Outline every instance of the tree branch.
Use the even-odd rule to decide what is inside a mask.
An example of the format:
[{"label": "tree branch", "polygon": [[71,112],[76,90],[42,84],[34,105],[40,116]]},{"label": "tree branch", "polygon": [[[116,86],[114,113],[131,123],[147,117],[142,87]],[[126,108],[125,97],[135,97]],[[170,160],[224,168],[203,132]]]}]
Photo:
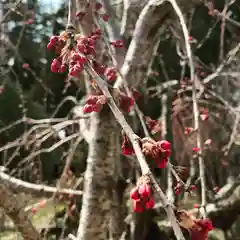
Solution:
[{"label": "tree branch", "polygon": [[108,103],[108,104],[114,115],[116,119],[121,126],[124,131],[129,138],[132,144],[142,172],[142,175],[145,175],[149,177],[151,181],[156,192],[160,198],[163,204],[165,210],[168,216],[168,218],[172,225],[175,235],[178,240],[183,240],[184,238],[180,228],[177,221],[173,210],[171,205],[168,201],[165,195],[159,186],[152,173],[141,150],[141,148],[139,144],[139,137],[134,133],[132,129],[127,122],[124,116],[118,108],[109,91],[106,84],[104,82],[94,70],[91,66],[92,65],[88,64],[88,69],[91,75],[93,76],[102,92],[107,97]]},{"label": "tree branch", "polygon": [[189,33],[182,13],[180,8],[175,0],[168,0],[171,4],[179,19],[182,29],[184,37],[187,55],[188,59],[188,63],[190,68],[190,76],[193,83],[192,86],[192,98],[193,104],[194,124],[194,128],[197,134],[197,142],[196,147],[199,148],[198,156],[199,166],[200,175],[202,204],[202,212],[205,217],[205,208],[207,200],[206,199],[206,188],[205,171],[204,160],[202,156],[201,136],[200,134],[199,113],[197,98],[197,79],[195,75],[194,63],[193,60],[191,46],[189,42]]},{"label": "tree branch", "polygon": [[72,190],[74,189],[60,189],[62,188],[57,189],[57,188],[44,185],[38,184],[29,183],[19,179],[12,177],[9,175],[1,171],[0,172],[0,182],[2,182],[6,185],[8,185],[16,192],[24,192],[28,194],[31,194],[43,197],[41,196],[51,197],[53,193],[66,194],[70,194],[80,196],[82,195],[82,191]]}]

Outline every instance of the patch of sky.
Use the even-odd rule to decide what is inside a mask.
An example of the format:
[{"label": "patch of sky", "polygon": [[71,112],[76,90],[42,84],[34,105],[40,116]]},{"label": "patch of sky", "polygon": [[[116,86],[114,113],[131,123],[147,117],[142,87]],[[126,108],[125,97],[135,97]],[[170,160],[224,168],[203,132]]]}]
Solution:
[{"label": "patch of sky", "polygon": [[40,6],[41,11],[44,12],[49,13],[57,11],[61,5],[64,1],[65,0],[39,0]]}]

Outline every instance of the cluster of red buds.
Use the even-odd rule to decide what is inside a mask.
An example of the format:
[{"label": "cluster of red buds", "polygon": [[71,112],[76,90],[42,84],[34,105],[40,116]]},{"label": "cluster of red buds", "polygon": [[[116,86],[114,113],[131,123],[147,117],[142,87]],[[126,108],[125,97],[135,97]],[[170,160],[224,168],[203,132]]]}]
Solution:
[{"label": "cluster of red buds", "polygon": [[112,67],[108,67],[108,69],[107,67],[104,73],[105,76],[108,81],[112,81],[116,80],[117,75],[117,71],[116,68]]},{"label": "cluster of red buds", "polygon": [[147,125],[151,133],[151,134],[155,134],[159,132],[161,132],[161,122],[157,121],[159,120],[154,120],[147,116],[146,115],[145,120]]},{"label": "cluster of red buds", "polygon": [[73,55],[72,53],[69,69],[69,75],[74,77],[78,77],[81,72],[82,72],[84,68],[84,64],[87,62],[87,58],[86,57],[75,52],[73,52]]},{"label": "cluster of red buds", "polygon": [[103,95],[89,95],[86,101],[86,104],[83,109],[84,113],[99,112],[101,111],[104,104],[106,104],[107,100],[105,96]]},{"label": "cluster of red buds", "polygon": [[62,62],[61,58],[56,58],[54,59],[53,60],[51,66],[51,71],[54,73],[64,73],[66,70],[66,65],[62,63]]},{"label": "cluster of red buds", "polygon": [[107,22],[109,19],[109,15],[104,12],[103,6],[100,2],[96,2],[95,7],[96,12],[98,12],[102,17],[103,21]]},{"label": "cluster of red buds", "polygon": [[[157,142],[150,138],[145,138],[141,139],[140,142],[143,154],[147,157],[149,157],[153,159],[158,168],[165,168],[168,161],[168,158],[171,154],[171,143],[165,140],[162,140]],[[134,154],[134,150],[130,141],[127,136],[123,133],[122,152],[125,155],[132,155]]]},{"label": "cluster of red buds", "polygon": [[198,146],[194,147],[193,146],[192,150],[194,154],[198,154],[199,150],[200,152],[200,147],[196,147]]},{"label": "cluster of red buds", "polygon": [[96,72],[97,73],[101,76],[105,76],[108,81],[112,81],[116,80],[117,75],[117,71],[115,67],[107,67],[95,61],[93,61],[93,68]]},{"label": "cluster of red buds", "polygon": [[131,143],[129,139],[125,133],[122,133],[123,140],[122,145],[122,152],[123,154],[128,156],[129,155],[133,155],[135,152]]},{"label": "cluster of red buds", "polygon": [[176,195],[180,195],[182,191],[181,192],[182,188],[182,185],[179,181],[174,188],[174,192]]},{"label": "cluster of red buds", "polygon": [[184,183],[180,182],[177,182],[176,186],[174,188],[174,192],[176,195],[180,195],[181,193],[185,191],[190,193],[196,190],[197,189],[196,185],[191,185],[187,188],[185,188]]},{"label": "cluster of red buds", "polygon": [[94,55],[95,53],[95,47],[96,41],[100,39],[101,35],[101,30],[102,29],[98,28],[91,34],[92,35],[88,37],[86,36],[82,36],[77,39],[77,48],[79,52],[85,55]]},{"label": "cluster of red buds", "polygon": [[133,201],[134,205],[134,211],[137,212],[144,212],[145,209],[151,209],[154,207],[155,203],[152,197],[152,190],[150,185],[145,183],[144,183],[139,186],[138,186],[131,190],[130,196]]},{"label": "cluster of red buds", "polygon": [[115,47],[116,48],[121,48],[125,45],[124,44],[122,40],[117,40],[112,42],[111,41],[111,45]]},{"label": "cluster of red buds", "polygon": [[50,39],[50,41],[47,46],[48,49],[54,51],[58,56],[61,52],[61,51],[65,45],[66,43],[66,39],[62,38],[64,37],[58,36],[52,36]]},{"label": "cluster of red buds", "polygon": [[213,228],[211,220],[207,218],[203,219],[197,219],[192,215],[186,211],[184,210],[178,210],[175,212],[177,219],[182,227],[188,230],[190,234],[192,240],[203,240],[208,239],[208,232],[212,230]]},{"label": "cluster of red buds", "polygon": [[141,140],[142,146],[142,151],[144,155],[152,158],[155,162],[158,168],[165,168],[168,161],[168,158],[171,154],[171,143],[165,140],[157,141],[157,142],[150,138],[144,138]]},{"label": "cluster of red buds", "polygon": [[208,239],[208,232],[212,230],[213,228],[211,220],[206,218],[207,219],[199,219],[195,221],[195,225],[191,228],[191,236],[193,240],[201,240]]},{"label": "cluster of red buds", "polygon": [[96,29],[89,37],[85,36],[81,36],[77,35],[74,40],[74,44],[77,46],[71,46],[72,42],[68,47],[67,45],[67,41],[69,38],[66,32],[59,36],[52,36],[48,44],[47,48],[56,52],[57,58],[53,59],[51,66],[51,71],[55,73],[64,73],[67,69],[67,64],[69,67],[69,75],[71,76],[78,77],[81,72],[82,72],[84,68],[84,64],[86,64],[88,60],[86,56],[95,54],[95,45],[96,41],[100,38],[101,34],[101,29]]},{"label": "cluster of red buds", "polygon": [[120,93],[120,96],[119,107],[122,111],[126,112],[130,112],[134,104],[134,99],[130,97],[123,93]]}]

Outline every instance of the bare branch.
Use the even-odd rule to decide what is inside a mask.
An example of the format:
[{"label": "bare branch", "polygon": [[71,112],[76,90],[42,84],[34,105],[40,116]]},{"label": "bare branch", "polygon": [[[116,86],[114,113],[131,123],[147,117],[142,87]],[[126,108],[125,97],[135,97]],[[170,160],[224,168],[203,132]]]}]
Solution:
[{"label": "bare branch", "polygon": [[[92,137],[93,137],[91,132],[90,132],[87,120],[83,118],[80,118],[79,123],[80,131],[84,138],[87,143],[89,143],[91,141]],[[76,117],[81,116],[83,113],[83,106],[79,105],[80,106],[75,107],[73,111]]]},{"label": "bare branch", "polygon": [[[20,162],[18,163],[18,167],[19,167],[28,162],[28,161],[42,153],[47,153],[51,152],[63,144],[71,140],[72,139],[77,138],[79,135],[79,133],[74,133],[76,134],[73,134],[59,141],[51,146],[52,147],[47,148],[43,148],[37,151],[36,151],[29,155]],[[17,168],[10,173],[14,174],[17,170]]]},{"label": "bare branch", "polygon": [[[132,39],[125,57],[124,63],[121,69],[121,74],[115,83],[115,87],[118,88],[123,84],[123,79],[127,80],[129,85],[133,84],[133,82],[136,86],[139,82],[135,83],[137,78],[134,78],[136,65],[136,59],[139,63],[139,59],[144,51],[152,48],[147,40],[148,34],[152,27],[156,25],[159,20],[164,18],[168,12],[168,10],[164,9],[164,13],[160,8],[158,14],[154,13],[158,7],[166,1],[160,1],[150,0],[143,9],[140,14],[135,27]],[[145,63],[140,61],[143,65]]]},{"label": "bare branch", "polygon": [[11,13],[12,12],[17,12],[18,7],[21,5],[22,1],[23,0],[20,0],[16,1],[16,2],[12,8],[9,8],[9,9],[5,14],[1,20],[0,23],[0,25],[5,22],[5,21],[7,18]]},{"label": "bare branch", "polygon": [[182,29],[184,36],[187,55],[188,59],[188,63],[190,68],[190,73],[191,79],[193,83],[192,88],[193,112],[194,116],[194,128],[197,133],[197,145],[196,145],[199,149],[198,156],[200,175],[201,186],[202,202],[202,212],[204,216],[206,216],[205,211],[206,201],[206,187],[205,172],[205,168],[203,159],[202,154],[201,137],[200,133],[199,116],[199,112],[197,98],[197,80],[195,76],[195,72],[194,65],[191,48],[189,41],[189,33],[182,13],[180,8],[175,0],[168,0],[172,5],[179,19]]},{"label": "bare branch", "polygon": [[229,142],[228,143],[224,148],[224,155],[227,156],[235,140],[236,136],[238,133],[238,128],[240,120],[240,115],[239,111],[238,111],[235,119],[232,131]]},{"label": "bare branch", "polygon": [[240,49],[240,42],[235,48],[228,52],[227,57],[227,59],[221,63],[215,71],[215,72],[209,75],[204,79],[203,78],[203,83],[206,84],[207,84],[217,77],[221,72],[225,66],[231,62],[239,51]]},{"label": "bare branch", "polygon": [[128,0],[123,0],[123,13],[121,23],[121,29],[120,34],[123,36],[125,34],[126,30],[128,17],[128,13],[130,5],[130,1]]},{"label": "bare branch", "polygon": [[7,174],[2,171],[0,171],[0,181],[7,185],[8,185],[16,192],[23,192],[34,195],[50,197],[53,193],[66,194],[70,194],[80,196],[82,195],[82,191],[72,190],[74,189],[65,189],[47,186],[46,185],[36,184],[31,183],[18,179]]}]

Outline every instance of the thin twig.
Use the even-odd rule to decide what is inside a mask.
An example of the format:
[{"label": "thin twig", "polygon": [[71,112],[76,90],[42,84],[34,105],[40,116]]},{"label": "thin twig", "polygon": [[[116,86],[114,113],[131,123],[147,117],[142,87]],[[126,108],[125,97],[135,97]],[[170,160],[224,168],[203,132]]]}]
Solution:
[{"label": "thin twig", "polygon": [[35,195],[39,195],[43,196],[44,195],[49,196],[54,193],[65,194],[70,194],[80,196],[82,196],[82,191],[75,190],[71,189],[61,188],[52,187],[40,184],[35,184],[24,181],[11,176],[7,174],[2,171],[0,171],[0,179],[11,186],[16,192],[22,192],[31,193]]},{"label": "thin twig", "polygon": [[223,69],[226,65],[231,63],[231,62],[239,51],[240,49],[240,43],[238,43],[233,49],[229,51],[227,55],[227,59],[220,64],[215,71],[215,72],[207,76],[207,77],[203,79],[203,84],[207,84],[218,76]]},{"label": "thin twig", "polygon": [[200,176],[201,186],[202,207],[202,211],[204,217],[205,215],[205,207],[207,202],[206,197],[206,187],[205,172],[205,168],[203,159],[202,154],[201,137],[200,133],[199,114],[198,104],[197,99],[197,84],[195,74],[194,64],[192,54],[191,47],[189,41],[189,33],[182,13],[180,8],[175,0],[168,0],[172,5],[179,19],[182,29],[185,41],[186,50],[188,59],[188,63],[190,68],[190,76],[193,83],[192,86],[192,97],[193,103],[194,125],[194,129],[196,130],[197,134],[197,146],[199,149],[198,156]]},{"label": "thin twig", "polygon": [[229,142],[228,143],[224,148],[224,156],[227,156],[234,142],[236,136],[238,132],[238,128],[240,120],[240,115],[239,111],[238,111],[235,119],[232,131]]},{"label": "thin twig", "polygon": [[224,47],[225,35],[226,19],[227,10],[228,10],[227,6],[228,0],[225,0],[225,4],[224,8],[222,12],[222,17],[223,15],[222,20],[221,26],[220,39],[220,51],[219,58],[220,62],[223,60],[224,56]]},{"label": "thin twig", "polygon": [[130,1],[128,0],[123,0],[123,11],[121,23],[121,29],[120,34],[123,36],[125,34],[127,26],[128,16],[129,9],[130,5]]},{"label": "thin twig", "polygon": [[9,9],[5,14],[1,20],[0,22],[0,26],[4,21],[5,23],[5,21],[7,18],[11,13],[12,12],[16,12],[18,7],[21,5],[22,1],[23,0],[18,0],[11,9],[10,7]]},{"label": "thin twig", "polygon": [[[74,133],[76,134],[73,134],[59,141],[51,146],[52,147],[47,148],[43,148],[39,150],[34,152],[25,158],[20,162],[17,165],[17,167],[20,167],[26,163],[33,158],[37,156],[42,153],[48,153],[53,151],[60,146],[65,143],[71,140],[72,139],[77,138],[79,135],[79,133]],[[17,168],[15,169],[10,173],[13,174],[17,171]]]}]

